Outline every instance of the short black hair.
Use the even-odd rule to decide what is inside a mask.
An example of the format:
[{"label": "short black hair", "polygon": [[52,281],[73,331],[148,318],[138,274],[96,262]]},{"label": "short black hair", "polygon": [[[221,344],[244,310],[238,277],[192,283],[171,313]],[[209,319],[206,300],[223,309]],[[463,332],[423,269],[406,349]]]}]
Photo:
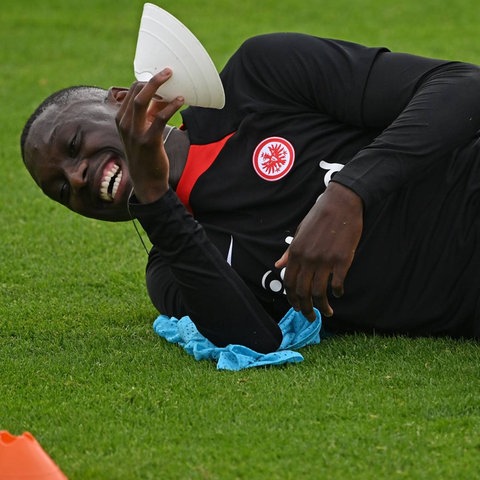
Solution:
[{"label": "short black hair", "polygon": [[89,95],[101,97],[103,95],[105,101],[107,97],[107,90],[99,87],[86,85],[78,85],[64,88],[55,92],[50,95],[39,105],[28,119],[22,131],[20,139],[21,154],[24,162],[25,160],[25,143],[32,126],[37,119],[46,109],[52,105],[62,106],[66,104],[70,101],[81,95]]}]

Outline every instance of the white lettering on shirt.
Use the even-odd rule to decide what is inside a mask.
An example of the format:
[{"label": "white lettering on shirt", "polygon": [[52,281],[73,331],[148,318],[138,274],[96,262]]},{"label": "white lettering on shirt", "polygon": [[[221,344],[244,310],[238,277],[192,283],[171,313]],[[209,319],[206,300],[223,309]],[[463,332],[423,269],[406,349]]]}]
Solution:
[{"label": "white lettering on shirt", "polygon": [[[276,293],[282,292],[283,294],[287,294],[283,286],[283,282],[285,274],[286,268],[287,267],[283,267],[279,273],[269,270],[263,275],[261,284],[264,289],[271,292]],[[287,236],[285,239],[285,244],[290,245],[293,240],[293,236]]]},{"label": "white lettering on shirt", "polygon": [[228,251],[226,260],[229,265],[232,266],[232,262],[233,244],[233,237],[231,234],[229,249]]},{"label": "white lettering on shirt", "polygon": [[326,187],[327,187],[334,173],[335,173],[343,169],[344,165],[339,163],[330,163],[322,160],[319,164],[320,168],[321,168],[327,171],[324,177],[324,182]]}]

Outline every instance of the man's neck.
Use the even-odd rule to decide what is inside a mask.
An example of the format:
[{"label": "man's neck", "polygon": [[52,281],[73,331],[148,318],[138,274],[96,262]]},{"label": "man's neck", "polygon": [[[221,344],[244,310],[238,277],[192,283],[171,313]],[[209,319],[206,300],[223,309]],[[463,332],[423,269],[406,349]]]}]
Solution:
[{"label": "man's neck", "polygon": [[185,167],[186,162],[190,145],[190,143],[187,131],[171,127],[173,129],[166,133],[164,147],[169,159],[170,165],[170,177],[169,182],[171,187],[175,190]]}]

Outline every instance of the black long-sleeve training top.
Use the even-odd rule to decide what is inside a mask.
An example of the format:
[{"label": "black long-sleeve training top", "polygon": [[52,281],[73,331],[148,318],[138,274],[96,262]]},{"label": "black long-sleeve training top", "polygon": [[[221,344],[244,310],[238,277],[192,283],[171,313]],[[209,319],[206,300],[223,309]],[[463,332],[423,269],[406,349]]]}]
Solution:
[{"label": "black long-sleeve training top", "polygon": [[299,34],[272,34],[251,38],[240,47],[221,72],[227,101],[224,110],[190,107],[182,113],[191,144],[187,163],[177,189],[151,205],[130,205],[154,244],[147,267],[147,285],[152,301],[160,312],[177,316],[189,314],[203,333],[217,344],[244,343],[266,351],[280,340],[276,324],[289,308],[283,288],[283,273],[273,266],[294,237],[295,229],[331,180],[341,183],[359,194],[365,206],[363,234],[345,284],[345,294],[341,299],[328,298],[336,314],[323,322],[332,331],[370,331],[424,335],[480,336],[479,285],[480,181],[480,69],[472,64],[431,59]]}]

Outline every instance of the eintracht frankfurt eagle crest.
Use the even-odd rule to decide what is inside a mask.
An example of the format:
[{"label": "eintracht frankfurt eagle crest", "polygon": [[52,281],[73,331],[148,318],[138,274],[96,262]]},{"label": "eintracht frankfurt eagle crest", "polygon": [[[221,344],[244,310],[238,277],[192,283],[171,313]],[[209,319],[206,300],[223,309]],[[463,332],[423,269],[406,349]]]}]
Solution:
[{"label": "eintracht frankfurt eagle crest", "polygon": [[260,177],[268,181],[276,181],[287,175],[293,166],[295,158],[295,152],[292,144],[285,139],[280,137],[270,137],[260,142],[256,148],[253,155],[253,165],[256,172]]}]

